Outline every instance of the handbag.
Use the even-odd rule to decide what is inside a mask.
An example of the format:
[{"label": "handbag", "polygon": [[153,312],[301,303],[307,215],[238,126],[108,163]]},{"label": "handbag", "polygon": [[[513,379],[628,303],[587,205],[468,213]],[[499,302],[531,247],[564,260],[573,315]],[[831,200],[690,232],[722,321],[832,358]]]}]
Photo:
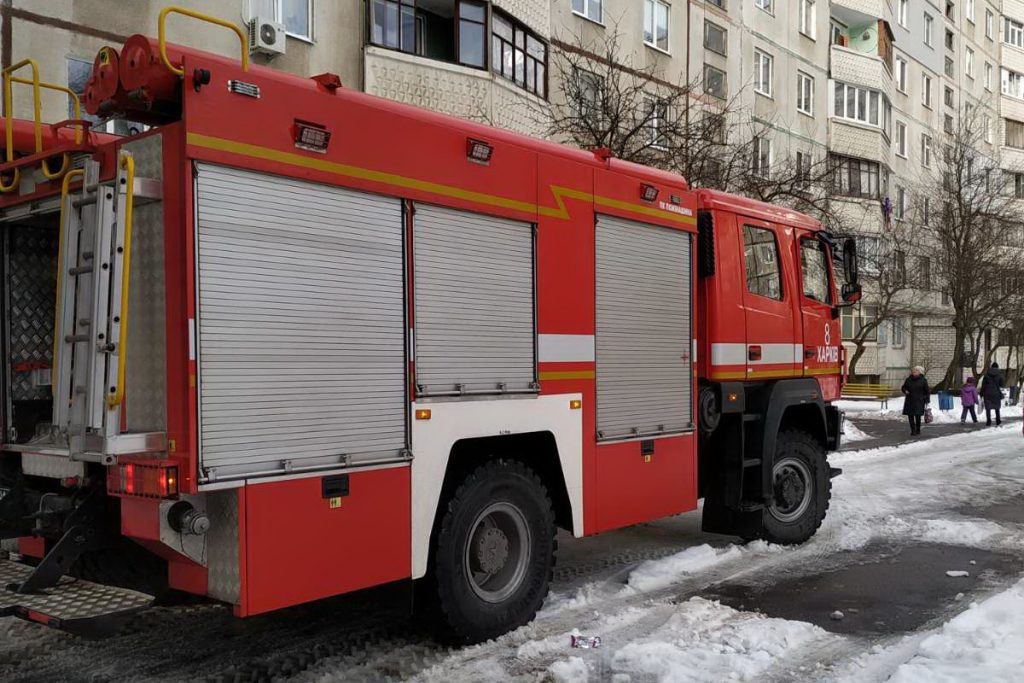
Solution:
[{"label": "handbag", "polygon": [[931,424],[933,421],[933,416],[932,409],[929,407],[925,409],[924,420],[925,424]]}]

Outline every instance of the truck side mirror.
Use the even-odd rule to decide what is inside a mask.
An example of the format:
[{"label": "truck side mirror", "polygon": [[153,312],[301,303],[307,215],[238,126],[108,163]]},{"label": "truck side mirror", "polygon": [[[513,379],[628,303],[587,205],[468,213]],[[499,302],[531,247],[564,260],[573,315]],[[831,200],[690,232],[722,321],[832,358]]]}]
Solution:
[{"label": "truck side mirror", "polygon": [[[843,244],[842,256],[846,283],[856,284],[859,278],[856,242],[854,238],[847,238]],[[844,286],[844,300],[846,290]],[[858,290],[858,298],[859,296],[859,288]]]},{"label": "truck side mirror", "polygon": [[843,301],[849,304],[857,303],[862,299],[862,288],[860,284],[855,282],[847,282],[842,286],[841,293]]}]

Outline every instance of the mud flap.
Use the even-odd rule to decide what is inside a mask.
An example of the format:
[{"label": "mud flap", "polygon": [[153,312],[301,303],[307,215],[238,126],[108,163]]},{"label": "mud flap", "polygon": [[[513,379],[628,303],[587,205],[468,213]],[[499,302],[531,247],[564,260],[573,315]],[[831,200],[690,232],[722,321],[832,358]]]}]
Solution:
[{"label": "mud flap", "polygon": [[35,594],[16,593],[11,588],[24,583],[33,572],[33,567],[12,561],[0,560],[0,616],[15,616],[89,638],[102,638],[116,634],[129,617],[149,607],[154,601],[153,596],[131,590],[99,584],[66,576],[61,577],[55,586]]}]

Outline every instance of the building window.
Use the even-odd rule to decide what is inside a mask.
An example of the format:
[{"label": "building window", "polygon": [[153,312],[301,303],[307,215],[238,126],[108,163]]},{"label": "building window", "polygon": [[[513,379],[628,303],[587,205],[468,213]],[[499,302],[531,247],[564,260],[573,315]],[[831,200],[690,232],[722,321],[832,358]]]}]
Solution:
[{"label": "building window", "polygon": [[1010,119],[1005,119],[1005,145],[1017,149],[1024,149],[1024,123]]},{"label": "building window", "polygon": [[465,0],[442,0],[428,7],[417,5],[411,0],[373,0],[371,7],[371,42],[376,45],[431,58],[486,69],[486,6],[484,2]]},{"label": "building window", "polygon": [[969,48],[965,48],[965,72],[968,77],[973,78],[974,76],[974,51]]},{"label": "building window", "polygon": [[812,162],[809,154],[802,151],[797,151],[795,159],[796,160],[795,177],[797,186],[804,187],[809,183],[810,167]]},{"label": "building window", "polygon": [[830,31],[829,35],[830,45],[844,45],[846,41],[846,27],[834,20],[830,20]]},{"label": "building window", "polygon": [[918,261],[919,270],[918,279],[921,289],[930,290],[932,285],[931,278],[930,258],[925,256],[921,256]]},{"label": "building window", "polygon": [[971,23],[975,23],[975,0],[965,0],[965,13],[966,17]]},{"label": "building window", "polygon": [[992,85],[993,67],[991,63],[986,62],[984,66],[984,85],[985,89],[991,91],[992,89]]},{"label": "building window", "polygon": [[772,158],[771,153],[771,140],[763,137],[758,136],[753,139],[752,150],[752,173],[756,176],[764,178],[769,178]]},{"label": "building window", "polygon": [[545,99],[547,92],[547,45],[521,24],[507,17],[495,10],[492,14],[492,70],[497,74],[515,83],[520,87]]},{"label": "building window", "polygon": [[668,148],[668,138],[665,129],[669,119],[669,104],[667,100],[659,98],[651,98],[646,101],[645,105],[648,111],[649,138],[651,146],[657,149],[664,150]]},{"label": "building window", "polygon": [[944,102],[947,107],[954,107],[954,93],[953,89],[948,86],[944,86]]},{"label": "building window", "polygon": [[773,13],[774,6],[774,0],[754,0],[755,6],[769,13]]},{"label": "building window", "polygon": [[931,167],[932,144],[932,140],[930,136],[922,133],[921,138],[921,165],[927,168]]},{"label": "building window", "polygon": [[747,290],[752,294],[782,301],[783,294],[778,245],[774,233],[768,229],[747,225],[743,227]]},{"label": "building window", "polygon": [[1013,173],[1014,187],[1014,197],[1017,199],[1024,199],[1024,173]]},{"label": "building window", "polygon": [[707,3],[723,9],[726,7],[725,0],[705,0]]},{"label": "building window", "polygon": [[924,14],[924,35],[923,39],[926,46],[932,47],[933,45],[934,21],[932,16],[926,12]]},{"label": "building window", "polygon": [[[250,17],[262,17],[271,18],[278,23],[283,24],[287,35],[309,41],[313,38],[313,27],[312,0],[252,0],[250,7]],[[392,0],[386,4],[394,5],[395,19],[399,13],[398,2]],[[411,1],[403,4],[412,5]]]},{"label": "building window", "polygon": [[817,239],[802,239],[800,242],[801,272],[804,296],[822,303],[831,303],[831,294],[829,284],[828,257],[823,243]]},{"label": "building window", "polygon": [[908,28],[908,18],[909,0],[899,0],[898,5],[898,12],[897,16],[898,24],[905,29]]},{"label": "building window", "polygon": [[954,63],[952,57],[946,56],[944,59],[944,71],[946,76],[952,78],[954,77]]},{"label": "building window", "polygon": [[[847,307],[843,309],[841,323],[843,341],[854,341],[861,333],[862,329],[875,321],[877,317],[877,306],[862,304],[858,307]],[[876,325],[871,331],[865,334],[863,341],[877,342],[878,326]]]},{"label": "building window", "polygon": [[574,67],[569,91],[570,99],[575,102],[576,114],[589,122],[598,123],[603,119],[603,81],[597,74],[578,67]]},{"label": "building window", "polygon": [[903,318],[897,318],[890,321],[891,335],[891,344],[893,347],[902,348],[905,344],[905,330]]},{"label": "building window", "polygon": [[983,136],[985,143],[992,144],[992,136],[991,119],[989,115],[985,114],[982,119],[983,131]]},{"label": "building window", "polygon": [[829,157],[832,166],[834,190],[837,195],[877,199],[881,197],[881,182],[880,163],[872,161],[833,154]]},{"label": "building window", "polygon": [[1020,48],[1024,48],[1024,24],[1013,20],[1009,18],[1004,18],[1004,32],[1003,41],[1007,44]]},{"label": "building window", "polygon": [[931,215],[930,208],[930,198],[926,196],[922,198],[921,211],[921,224],[926,227],[930,225],[930,219]]},{"label": "building window", "polygon": [[985,35],[988,40],[993,40],[994,34],[994,15],[990,9],[986,8],[985,13]]},{"label": "building window", "polygon": [[661,0],[644,0],[644,43],[657,49],[667,52],[669,51],[669,4]]},{"label": "building window", "polygon": [[805,115],[813,116],[814,87],[814,78],[802,72],[798,71],[797,76],[797,110]]},{"label": "building window", "polygon": [[954,34],[952,30],[946,29],[945,34],[945,47],[950,50],[954,50]]},{"label": "building window", "polygon": [[953,134],[954,123],[953,116],[949,114],[944,114],[944,131],[949,134]]},{"label": "building window", "polygon": [[907,126],[904,122],[897,121],[895,125],[896,154],[904,158],[907,158]]},{"label": "building window", "polygon": [[709,21],[705,21],[704,42],[704,47],[720,55],[727,55],[727,30]]},{"label": "building window", "polygon": [[893,208],[893,212],[894,218],[901,220],[905,218],[906,210],[906,204],[907,200],[906,196],[906,192],[904,188],[900,186],[896,186],[896,193],[895,191],[896,199]]},{"label": "building window", "polygon": [[1016,72],[1008,70],[1004,66],[1001,70],[1001,90],[1002,94],[1019,99],[1024,99],[1024,76]]},{"label": "building window", "polygon": [[955,20],[955,7],[954,3],[947,0],[945,13],[947,18],[951,20]]},{"label": "building window", "polygon": [[707,64],[704,64],[704,93],[720,99],[726,99],[728,94],[727,83],[727,76],[724,71]]},{"label": "building window", "polygon": [[800,0],[799,9],[799,29],[802,34],[812,39],[816,37],[816,4],[815,0]]},{"label": "building window", "polygon": [[908,66],[907,61],[900,57],[895,57],[896,86],[897,90],[903,93],[906,93],[907,84]]},{"label": "building window", "polygon": [[834,82],[834,113],[836,117],[855,121],[882,128],[883,132],[888,136],[890,131],[891,111],[891,105],[886,97],[879,92],[841,83]]},{"label": "building window", "polygon": [[932,78],[926,74],[922,74],[922,102],[925,107],[932,108]]},{"label": "building window", "polygon": [[601,23],[603,19],[602,10],[602,0],[572,0],[572,11],[577,14],[596,22]]},{"label": "building window", "polygon": [[770,97],[772,96],[773,66],[773,57],[767,53],[755,48],[754,53],[754,62],[755,92]]}]

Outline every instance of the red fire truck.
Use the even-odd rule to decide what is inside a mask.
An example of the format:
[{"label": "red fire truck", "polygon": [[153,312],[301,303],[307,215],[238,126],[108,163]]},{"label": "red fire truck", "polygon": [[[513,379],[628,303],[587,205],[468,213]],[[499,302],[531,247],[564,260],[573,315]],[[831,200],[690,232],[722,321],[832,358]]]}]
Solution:
[{"label": "red fire truck", "polygon": [[[415,580],[417,602],[438,617],[439,634],[462,643],[489,638],[530,621],[548,592],[558,527],[580,537],[696,509],[702,496],[706,530],[796,544],[815,533],[829,505],[831,475],[825,454],[839,446],[842,416],[833,404],[844,380],[838,309],[859,298],[854,244],[841,245],[808,216],[724,193],[691,190],[680,176],[391,102],[346,89],[331,73],[305,79],[247,63],[244,35],[231,24],[172,6],[161,15],[159,41],[140,36],[99,52],[84,99],[88,112],[145,123],[145,131],[125,137],[98,135],[79,119],[46,124],[38,116],[41,89],[76,94],[42,80],[32,59],[5,69],[4,163],[0,164],[4,353],[0,465],[0,536],[14,559],[0,563],[0,611],[73,631],[105,631],[167,588],[224,601],[240,618],[390,582]],[[175,47],[164,38],[166,20],[175,13],[224,25],[242,40],[241,60]],[[11,93],[33,99],[34,119],[13,119]]]}]

